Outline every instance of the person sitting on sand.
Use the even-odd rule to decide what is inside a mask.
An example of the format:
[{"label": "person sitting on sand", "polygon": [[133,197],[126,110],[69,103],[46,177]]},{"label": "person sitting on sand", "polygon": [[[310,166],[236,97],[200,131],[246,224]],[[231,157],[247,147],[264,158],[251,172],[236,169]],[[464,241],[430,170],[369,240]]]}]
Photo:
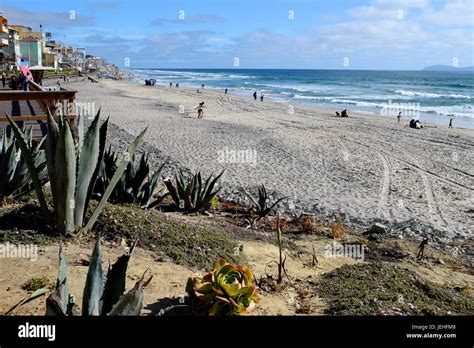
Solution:
[{"label": "person sitting on sand", "polygon": [[257,100],[257,94],[256,90],[253,94],[254,101],[255,100]]},{"label": "person sitting on sand", "polygon": [[260,99],[262,103],[264,99],[264,95],[262,91],[260,98]]},{"label": "person sitting on sand", "polygon": [[397,117],[398,123],[399,125],[402,117],[402,112],[400,111]]},{"label": "person sitting on sand", "polygon": [[197,108],[198,114],[198,119],[202,118],[203,116],[203,110],[205,106],[204,107],[204,102],[202,102],[193,110],[196,110]]},{"label": "person sitting on sand", "polygon": [[340,117],[341,116],[339,112],[336,111],[336,117]]},{"label": "person sitting on sand", "polygon": [[418,129],[422,129],[423,127],[423,125],[421,124],[419,120],[412,119],[410,122],[410,128]]},{"label": "person sitting on sand", "polygon": [[448,128],[453,128],[452,121],[454,120],[451,118],[449,122],[449,124]]},{"label": "person sitting on sand", "polygon": [[341,113],[341,117],[348,117],[347,111],[345,108]]}]

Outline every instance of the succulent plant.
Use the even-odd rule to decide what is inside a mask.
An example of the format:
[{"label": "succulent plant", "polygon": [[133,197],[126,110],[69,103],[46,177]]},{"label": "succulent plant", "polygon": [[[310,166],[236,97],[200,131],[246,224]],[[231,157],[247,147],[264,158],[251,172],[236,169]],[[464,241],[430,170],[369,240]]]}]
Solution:
[{"label": "succulent plant", "polygon": [[244,192],[250,199],[253,204],[257,214],[257,218],[252,222],[254,223],[259,220],[267,216],[273,209],[277,204],[286,199],[286,197],[281,198],[270,204],[270,198],[263,184],[258,190],[258,198],[254,198],[254,197],[245,191]]},{"label": "succulent plant", "polygon": [[198,277],[190,278],[187,283],[186,290],[189,296],[192,313],[197,314],[214,316],[235,315],[242,315],[250,313],[255,307],[258,300],[258,296],[253,274],[248,267],[230,264],[221,259],[214,262],[212,271],[205,275],[202,279]]},{"label": "succulent plant", "polygon": [[89,220],[85,223],[86,215],[105,146],[108,120],[99,125],[100,109],[85,135],[83,117],[79,117],[78,126],[78,142],[76,147],[68,120],[60,116],[59,126],[48,110],[46,145],[46,157],[48,173],[51,186],[53,205],[54,210],[52,215],[48,208],[37,170],[34,164],[33,152],[28,148],[27,140],[25,135],[8,114],[7,117],[21,149],[30,173],[39,202],[47,223],[54,229],[64,235],[77,235],[82,231],[91,229],[113,190],[134,154],[146,131],[146,129],[140,134],[130,146],[126,155],[121,161],[102,198]]},{"label": "succulent plant", "polygon": [[174,202],[181,210],[190,211],[204,211],[210,208],[217,193],[218,193],[219,189],[213,190],[219,178],[223,175],[224,171],[223,171],[212,180],[213,175],[211,174],[203,184],[201,174],[199,171],[190,178],[186,179],[182,172],[178,175],[175,176],[175,185],[168,177],[164,182]]},{"label": "succulent plant", "polygon": [[[143,289],[151,282],[152,276],[145,281],[145,273],[130,291],[124,294],[127,268],[130,257],[136,244],[135,242],[108,270],[105,282],[103,274],[100,241],[97,241],[91,256],[90,262],[83,294],[82,311],[82,316],[115,315],[139,315],[143,307]],[[67,269],[67,260],[61,249],[60,252],[59,271],[55,289],[46,300],[46,315],[70,316],[79,314],[78,308],[74,296],[69,293]]]},{"label": "succulent plant", "polygon": [[[161,166],[156,172],[152,172],[148,160],[147,154],[143,154],[137,166],[134,156],[112,192],[109,201],[116,203],[138,203],[143,209],[151,208],[159,204],[167,195],[167,190],[163,189],[157,192],[158,187],[160,183],[161,172],[164,165]],[[104,154],[102,162],[101,162],[97,179],[93,193],[97,196],[101,197],[105,191],[107,185],[115,173],[117,168],[118,155],[111,151],[110,147]]]},{"label": "succulent plant", "polygon": [[[15,198],[30,192],[33,188],[32,180],[24,156],[21,155],[21,150],[13,134],[8,135],[5,129],[0,142],[0,202],[9,197]],[[25,134],[26,144],[31,153],[34,165],[37,172],[39,180],[42,185],[47,182],[47,177],[45,151],[42,148],[44,138],[33,147],[32,136],[32,127],[27,129],[23,127],[22,132]]]}]

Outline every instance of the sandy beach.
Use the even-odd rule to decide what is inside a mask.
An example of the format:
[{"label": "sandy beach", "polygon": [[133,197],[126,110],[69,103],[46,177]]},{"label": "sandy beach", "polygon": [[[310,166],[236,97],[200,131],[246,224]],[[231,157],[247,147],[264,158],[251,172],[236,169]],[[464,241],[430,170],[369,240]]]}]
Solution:
[{"label": "sandy beach", "polygon": [[[194,171],[199,169],[207,174],[226,170],[222,179],[223,193],[238,200],[241,188],[253,189],[263,183],[268,190],[289,197],[285,209],[296,214],[309,213],[328,218],[336,216],[361,229],[368,228],[375,220],[387,224],[395,235],[417,236],[429,233],[440,239],[472,238],[474,206],[474,131],[466,129],[450,129],[432,126],[419,130],[409,128],[407,118],[399,126],[394,118],[349,113],[351,117],[343,119],[334,117],[334,111],[284,104],[267,99],[263,102],[230,94],[224,95],[223,91],[205,89],[199,94],[193,89],[146,86],[124,81],[104,80],[98,84],[79,82],[68,83],[67,88],[77,89],[77,102],[89,103],[102,108],[102,115],[110,116],[111,126],[108,139],[116,148],[123,148],[128,140],[148,125],[149,129],[142,149],[152,152],[150,157],[157,166],[164,161],[177,165],[168,167],[168,175],[178,166]],[[194,109],[201,101],[205,101],[204,118],[199,120]]]}]

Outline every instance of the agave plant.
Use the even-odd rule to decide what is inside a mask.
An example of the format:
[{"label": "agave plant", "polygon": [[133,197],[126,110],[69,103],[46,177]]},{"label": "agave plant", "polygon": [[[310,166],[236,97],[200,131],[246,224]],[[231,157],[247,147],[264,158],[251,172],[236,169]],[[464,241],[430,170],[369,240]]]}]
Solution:
[{"label": "agave plant", "polygon": [[[82,312],[82,316],[115,315],[139,315],[143,307],[143,289],[151,282],[152,276],[145,281],[145,273],[130,291],[124,294],[125,290],[126,274],[129,260],[136,243],[133,244],[108,270],[105,282],[103,273],[100,241],[97,241],[91,256],[85,286],[83,291]],[[60,251],[59,260],[59,271],[55,289],[46,300],[46,315],[54,315],[65,316],[78,315],[79,311],[74,296],[69,293],[67,269],[67,260],[61,249]]]},{"label": "agave plant", "polygon": [[85,223],[86,215],[105,146],[108,119],[101,126],[99,122],[100,109],[86,134],[84,134],[83,116],[79,118],[78,129],[78,140],[77,147],[74,141],[69,123],[66,118],[60,117],[59,126],[48,111],[47,123],[48,133],[46,137],[46,160],[51,189],[54,210],[52,215],[49,211],[34,162],[32,152],[29,148],[25,135],[8,114],[7,117],[24,156],[44,216],[48,224],[63,235],[76,235],[85,230],[90,230],[94,224],[113,190],[134,154],[145,133],[146,129],[140,134],[130,146],[127,154],[120,163],[103,196],[89,220]]},{"label": "agave plant", "polygon": [[[15,198],[30,192],[33,188],[32,181],[25,158],[21,155],[21,151],[19,146],[16,141],[13,133],[8,134],[4,129],[0,144],[0,203],[9,197]],[[45,151],[42,148],[44,138],[33,147],[32,136],[32,127],[27,129],[23,127],[22,132],[25,134],[26,144],[31,153],[35,169],[36,169],[40,183],[43,184],[47,182],[47,177]]]},{"label": "agave plant", "polygon": [[281,198],[270,204],[270,199],[268,194],[263,184],[258,190],[258,198],[255,198],[251,195],[245,191],[244,192],[250,199],[253,204],[257,214],[257,218],[251,223],[251,227],[256,222],[261,219],[267,216],[273,209],[277,204],[286,199],[286,197]]},{"label": "agave plant", "polygon": [[200,171],[193,175],[190,179],[186,179],[182,172],[178,175],[175,176],[175,186],[170,179],[166,179],[164,182],[174,202],[181,210],[190,211],[204,211],[210,208],[215,197],[219,190],[219,189],[213,190],[219,178],[223,175],[224,171],[223,171],[212,180],[212,173],[203,184]]},{"label": "agave plant", "polygon": [[188,294],[193,313],[213,316],[234,315],[241,315],[250,313],[255,307],[258,298],[257,289],[254,280],[254,276],[248,267],[235,265],[228,263],[222,259],[214,262],[212,271],[205,275],[202,279],[198,277],[190,278],[187,283],[186,290]]},{"label": "agave plant", "polygon": [[[160,181],[163,165],[154,173],[151,171],[147,155],[143,154],[138,164],[135,163],[135,158],[133,157],[111,194],[110,201],[116,203],[138,203],[143,209],[151,208],[159,204],[167,195],[167,190],[163,189],[157,192]],[[102,162],[101,162],[97,179],[93,193],[99,197],[103,196],[106,187],[117,170],[118,155],[111,151],[110,147],[104,154]]]}]

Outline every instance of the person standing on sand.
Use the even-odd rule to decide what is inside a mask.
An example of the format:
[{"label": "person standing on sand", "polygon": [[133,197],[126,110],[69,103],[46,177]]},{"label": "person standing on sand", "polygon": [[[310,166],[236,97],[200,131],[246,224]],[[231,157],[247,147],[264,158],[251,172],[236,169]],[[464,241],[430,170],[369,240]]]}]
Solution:
[{"label": "person standing on sand", "polygon": [[253,94],[254,101],[255,100],[257,100],[257,94],[256,90]]},{"label": "person standing on sand", "polygon": [[176,83],[176,88],[179,88],[179,83]]},{"label": "person standing on sand", "polygon": [[203,116],[203,110],[205,106],[204,107],[204,102],[202,102],[194,109],[196,110],[197,108],[198,114],[198,119],[201,119]]},{"label": "person standing on sand", "polygon": [[204,89],[205,85],[203,84],[202,83],[201,88]]},{"label": "person standing on sand", "polygon": [[398,123],[399,125],[402,117],[402,112],[400,111],[397,117]]},{"label": "person standing on sand", "polygon": [[262,91],[260,98],[260,99],[262,103],[264,99],[264,95]]},{"label": "person standing on sand", "polygon": [[451,118],[449,122],[449,124],[448,128],[453,128],[452,123],[453,119]]},{"label": "person standing on sand", "polygon": [[227,94],[228,90],[229,89],[225,88],[224,93]]},{"label": "person standing on sand", "polygon": [[170,82],[169,86],[170,84],[170,88],[172,88],[172,82]]}]

